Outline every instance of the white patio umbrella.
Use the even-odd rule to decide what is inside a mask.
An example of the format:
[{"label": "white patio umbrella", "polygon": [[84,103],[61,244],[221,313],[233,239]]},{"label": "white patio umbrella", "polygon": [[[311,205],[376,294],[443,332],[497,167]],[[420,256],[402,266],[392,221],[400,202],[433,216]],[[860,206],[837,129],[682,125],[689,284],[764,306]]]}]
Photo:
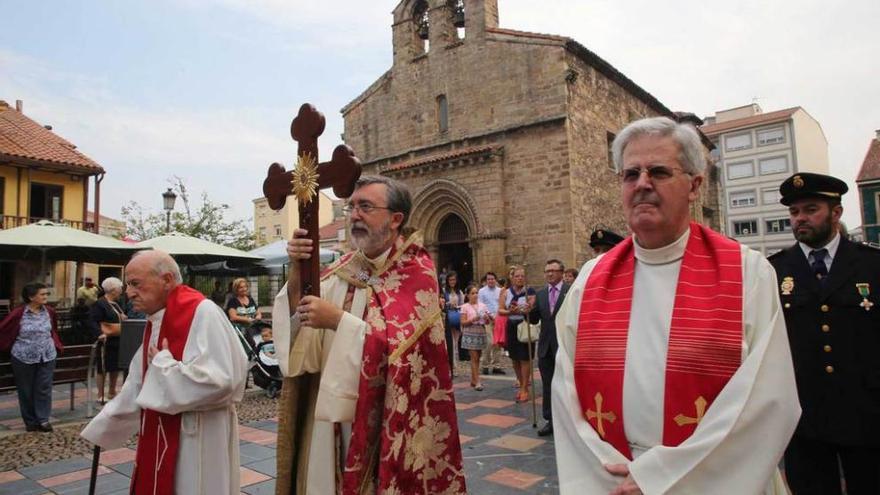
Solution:
[{"label": "white patio umbrella", "polygon": [[136,246],[144,248],[152,248],[168,252],[179,264],[188,265],[201,265],[223,261],[235,264],[243,264],[254,263],[264,260],[261,256],[225,246],[175,232],[139,242]]},{"label": "white patio umbrella", "polygon": [[145,246],[135,246],[113,238],[73,228],[46,220],[42,220],[36,223],[0,231],[0,259],[9,260],[41,260],[45,271],[45,260],[73,261],[104,264],[123,264],[128,261],[134,252],[150,248]]},{"label": "white patio umbrella", "polygon": [[[247,252],[250,254],[259,256],[265,259],[258,264],[267,267],[279,267],[289,263],[289,259],[286,250],[287,241],[282,239]],[[320,248],[319,253],[321,263],[331,263],[341,255],[337,252],[329,249]]]}]

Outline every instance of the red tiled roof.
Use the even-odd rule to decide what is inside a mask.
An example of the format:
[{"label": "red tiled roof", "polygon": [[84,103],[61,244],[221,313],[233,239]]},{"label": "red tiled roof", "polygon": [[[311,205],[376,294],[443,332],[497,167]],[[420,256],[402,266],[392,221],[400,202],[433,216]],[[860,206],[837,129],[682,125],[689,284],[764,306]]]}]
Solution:
[{"label": "red tiled roof", "polygon": [[857,177],[856,182],[880,179],[880,139],[876,138],[871,140],[871,142]]},{"label": "red tiled roof", "polygon": [[437,162],[441,162],[474,154],[489,153],[495,148],[491,145],[482,145],[455,149],[451,151],[423,157],[411,161],[399,163],[390,167],[385,171],[397,171]]},{"label": "red tiled roof", "polygon": [[708,136],[713,136],[730,130],[782,121],[789,119],[795,112],[801,109],[801,107],[794,107],[785,109],[756,115],[715,124],[700,126],[700,130]]},{"label": "red tiled roof", "polygon": [[71,169],[93,173],[101,173],[105,170],[98,164],[88,157],[76,150],[76,146],[57,135],[10,106],[4,101],[0,99],[0,159],[6,159],[12,161],[19,159],[40,162],[46,165],[64,169]]},{"label": "red tiled roof", "polygon": [[324,226],[319,229],[319,240],[334,240],[338,238],[338,231],[346,228],[346,218],[340,218]]}]

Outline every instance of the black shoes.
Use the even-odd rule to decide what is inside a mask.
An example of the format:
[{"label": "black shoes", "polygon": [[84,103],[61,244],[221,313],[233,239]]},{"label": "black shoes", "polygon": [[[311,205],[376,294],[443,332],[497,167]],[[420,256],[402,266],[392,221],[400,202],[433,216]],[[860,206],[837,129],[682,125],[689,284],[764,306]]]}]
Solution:
[{"label": "black shoes", "polygon": [[53,426],[48,422],[38,425],[26,425],[26,432],[53,432]]},{"label": "black shoes", "polygon": [[537,434],[542,437],[547,436],[549,436],[553,434],[553,427],[551,422],[547,422],[545,426],[538,430]]},{"label": "black shoes", "polygon": [[494,368],[492,371],[492,374],[497,375],[506,375],[506,374],[502,369],[498,368]]}]

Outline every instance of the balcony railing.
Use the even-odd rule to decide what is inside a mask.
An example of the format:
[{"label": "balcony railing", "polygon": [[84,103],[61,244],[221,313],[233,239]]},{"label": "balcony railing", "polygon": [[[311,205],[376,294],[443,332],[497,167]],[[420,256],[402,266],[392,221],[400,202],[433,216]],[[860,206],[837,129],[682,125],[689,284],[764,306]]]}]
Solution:
[{"label": "balcony railing", "polygon": [[0,229],[9,229],[35,223],[41,220],[49,220],[57,223],[61,223],[67,225],[72,228],[97,233],[96,231],[94,222],[87,222],[64,219],[58,220],[39,217],[25,217],[6,215],[2,215],[0,218]]}]

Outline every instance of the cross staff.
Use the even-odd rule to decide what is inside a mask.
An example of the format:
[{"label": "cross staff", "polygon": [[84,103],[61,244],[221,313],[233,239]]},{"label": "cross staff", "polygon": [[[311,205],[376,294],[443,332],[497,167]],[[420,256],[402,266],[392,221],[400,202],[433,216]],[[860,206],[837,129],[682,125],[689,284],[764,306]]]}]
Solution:
[{"label": "cross staff", "polygon": [[[296,196],[299,204],[299,227],[308,231],[308,237],[313,240],[311,259],[298,261],[299,265],[290,267],[288,282],[288,298],[292,315],[300,298],[305,295],[321,296],[319,282],[320,274],[318,209],[320,204],[317,198],[318,190],[332,187],[336,197],[348,197],[353,193],[355,184],[361,173],[360,161],[348,146],[340,145],[335,148],[330,162],[318,163],[318,138],[325,129],[325,117],[310,104],[306,103],[301,106],[291,125],[291,137],[298,143],[297,164],[294,170],[287,172],[281,164],[274,163],[269,167],[268,174],[263,184],[263,191],[270,207],[277,211],[284,207],[287,197],[292,194]],[[296,271],[299,275],[300,286],[294,286]]]}]

